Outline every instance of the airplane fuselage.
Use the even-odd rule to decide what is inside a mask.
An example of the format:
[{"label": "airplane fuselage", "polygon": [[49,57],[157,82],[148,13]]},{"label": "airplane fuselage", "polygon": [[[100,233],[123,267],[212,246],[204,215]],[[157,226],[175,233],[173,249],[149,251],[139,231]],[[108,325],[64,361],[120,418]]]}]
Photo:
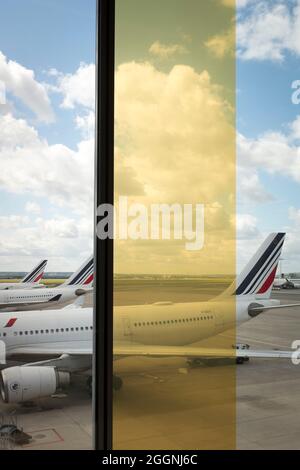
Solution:
[{"label": "airplane fuselage", "polygon": [[[162,303],[121,307],[115,307],[114,316],[114,341],[120,343],[135,343],[147,345],[160,345],[179,346],[192,344],[218,334],[250,319],[248,309],[253,300],[242,300],[228,299],[197,303]],[[69,349],[92,348],[93,322],[93,308],[73,308],[65,310],[48,310],[44,312],[28,312],[12,314],[0,313],[0,340],[5,341],[8,358],[16,350],[22,346],[63,352]],[[266,305],[275,305],[273,300],[258,303]]]},{"label": "airplane fuselage", "polygon": [[0,291],[0,312],[8,312],[28,310],[39,310],[47,308],[52,308],[58,304],[64,304],[73,300],[77,299],[79,295],[81,295],[85,292],[77,286],[74,287],[70,286],[63,288],[50,288],[30,289],[4,290]]},{"label": "airplane fuselage", "polygon": [[34,288],[35,289],[39,288],[43,288],[43,285],[38,283],[23,283],[19,282],[17,283],[14,282],[10,283],[0,283],[0,291],[3,290],[9,290],[24,289],[30,289]]}]

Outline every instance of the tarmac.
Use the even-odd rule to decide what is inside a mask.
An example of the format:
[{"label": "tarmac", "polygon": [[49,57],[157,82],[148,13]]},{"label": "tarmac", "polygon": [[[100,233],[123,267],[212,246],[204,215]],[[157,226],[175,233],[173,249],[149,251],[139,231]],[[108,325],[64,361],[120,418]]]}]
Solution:
[{"label": "tarmac", "polygon": [[[198,367],[189,367],[185,359],[173,358],[150,359],[146,358],[127,358],[115,363],[115,373],[122,377],[124,382],[122,390],[114,393],[114,448],[121,449],[300,449],[300,366],[293,365],[290,360],[274,359],[253,359],[243,365],[221,364],[202,365]],[[15,449],[92,449],[92,406],[83,377],[76,377],[67,392],[26,405],[5,405],[0,402],[0,413],[8,420],[15,420],[32,438],[31,443]],[[300,307],[276,310],[262,314],[239,327],[235,341],[249,344],[254,349],[290,349],[293,341],[300,340]],[[176,291],[176,301],[180,301],[177,287],[172,286],[167,294],[165,284],[134,292],[122,294],[122,288],[116,289],[115,304],[129,303],[132,298],[138,304],[157,300],[164,300]],[[194,284],[189,291],[185,289],[185,297],[193,301],[216,294],[224,288],[220,284],[215,293],[210,284],[198,287],[198,291]],[[300,290],[273,291],[272,296],[281,300],[283,304],[300,302]],[[225,342],[234,338],[234,331],[221,334]],[[215,340],[211,339],[201,345],[211,345]],[[86,298],[87,305],[91,305],[92,296]],[[9,447],[8,443],[1,445]]]}]

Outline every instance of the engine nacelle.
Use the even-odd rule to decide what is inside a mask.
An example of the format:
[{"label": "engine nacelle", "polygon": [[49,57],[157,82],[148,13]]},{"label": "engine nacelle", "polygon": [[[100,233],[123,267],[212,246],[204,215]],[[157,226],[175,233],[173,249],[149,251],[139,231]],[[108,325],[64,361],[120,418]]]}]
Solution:
[{"label": "engine nacelle", "polygon": [[19,403],[50,396],[55,393],[58,388],[61,388],[69,385],[70,381],[70,374],[67,372],[63,372],[59,371],[53,367],[17,366],[2,370],[0,377],[0,389],[2,398],[5,403]]}]

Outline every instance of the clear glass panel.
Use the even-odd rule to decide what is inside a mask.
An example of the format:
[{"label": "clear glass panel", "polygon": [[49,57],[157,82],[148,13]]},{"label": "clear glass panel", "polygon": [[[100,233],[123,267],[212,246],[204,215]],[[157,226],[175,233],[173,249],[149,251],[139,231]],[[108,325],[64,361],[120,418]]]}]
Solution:
[{"label": "clear glass panel", "polygon": [[[92,449],[92,420],[90,392],[86,384],[90,383],[92,351],[92,293],[80,296],[91,287],[93,265],[89,262],[79,270],[82,263],[91,256],[93,249],[93,204],[95,48],[96,0],[60,0],[38,1],[11,0],[0,2],[0,156],[1,166],[0,189],[1,198],[0,213],[1,240],[0,245],[0,316],[1,386],[2,398],[8,403],[0,402],[0,448],[41,449]],[[29,436],[17,444],[10,433],[12,425],[21,428]],[[76,358],[61,355],[70,353],[72,348],[79,352]],[[80,353],[82,348],[91,350],[89,356],[81,357]],[[45,266],[39,260],[48,260],[45,276],[41,279]],[[75,308],[82,302],[87,309]],[[35,367],[19,367],[24,364],[30,364]],[[77,271],[76,275],[67,280],[70,275]]]},{"label": "clear glass panel", "polygon": [[[238,135],[237,148],[238,182],[237,200],[238,204],[238,264],[240,268],[271,232],[287,232],[282,252],[276,260],[277,270],[275,285],[271,293],[271,301],[285,305],[299,302],[298,280],[299,274],[299,176],[297,168],[299,160],[299,68],[299,2],[290,1],[262,2],[240,2],[238,11],[237,64],[237,125]],[[251,359],[249,365],[237,368],[237,447],[241,449],[299,449],[299,424],[300,408],[297,390],[299,384],[298,348],[299,330],[299,307],[271,310],[238,327],[238,340],[251,346],[252,350],[268,351],[274,354],[275,349],[295,352],[295,364],[290,357],[283,359],[273,358]]]},{"label": "clear glass panel", "polygon": [[234,12],[220,1],[176,0],[116,0],[116,96],[115,179],[116,230],[115,253],[114,332],[115,373],[114,384],[114,449],[235,449],[236,435],[236,408],[235,323],[236,314],[234,288],[221,295],[235,278],[235,33]]}]

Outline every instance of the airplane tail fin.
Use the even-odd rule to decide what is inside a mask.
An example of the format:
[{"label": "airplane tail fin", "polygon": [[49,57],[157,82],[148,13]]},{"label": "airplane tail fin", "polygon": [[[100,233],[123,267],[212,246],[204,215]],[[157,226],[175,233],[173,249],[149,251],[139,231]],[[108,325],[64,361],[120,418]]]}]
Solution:
[{"label": "airplane tail fin", "polygon": [[94,258],[92,254],[83,264],[68,280],[64,282],[63,286],[83,286],[88,287],[92,285],[94,274]]},{"label": "airplane tail fin", "polygon": [[248,263],[236,280],[235,287],[232,295],[241,296],[252,296],[258,299],[267,299],[270,297],[276,273],[277,267],[281,253],[285,238],[285,233],[281,233],[271,233],[266,239],[255,254]]},{"label": "airplane tail fin", "polygon": [[26,275],[21,281],[21,283],[38,283],[43,276],[48,260],[41,260],[35,268]]}]

